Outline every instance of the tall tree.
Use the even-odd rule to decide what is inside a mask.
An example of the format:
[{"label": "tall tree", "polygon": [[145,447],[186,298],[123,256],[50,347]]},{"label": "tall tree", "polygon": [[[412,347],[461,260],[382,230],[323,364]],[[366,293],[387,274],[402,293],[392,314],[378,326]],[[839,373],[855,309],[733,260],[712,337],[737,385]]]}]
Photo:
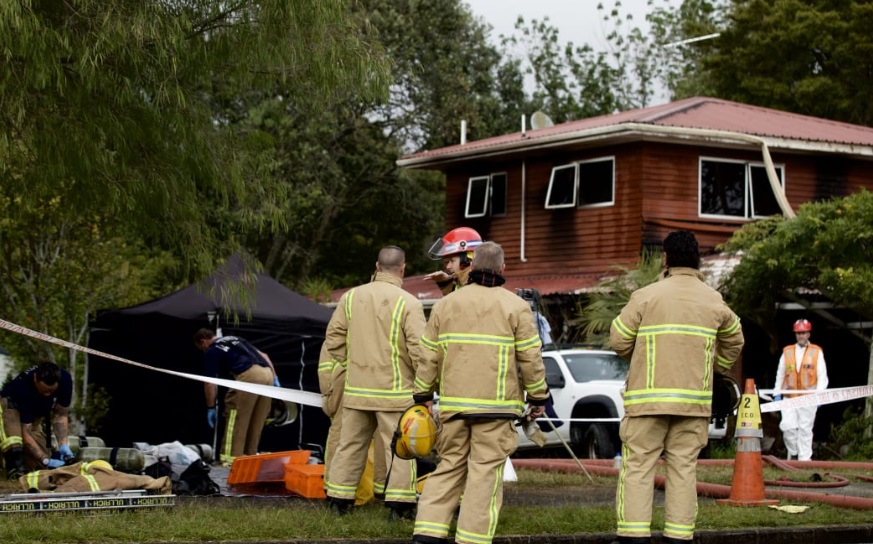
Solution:
[{"label": "tall tree", "polygon": [[[5,186],[0,186],[0,282],[0,314],[6,320],[76,344],[84,344],[90,319],[99,308],[139,303],[165,291],[166,269],[175,266],[175,261],[166,253],[145,251],[141,246],[125,241],[136,237],[123,235],[112,218],[83,213],[68,204],[66,197],[68,184],[60,184],[45,195],[31,197],[37,205],[27,209],[21,209],[22,198]],[[83,359],[81,353],[4,330],[0,332],[3,344],[13,355],[19,369],[41,360],[50,360],[69,370],[74,380],[74,402],[83,393],[80,372]]]},{"label": "tall tree", "polygon": [[863,125],[873,126],[873,2],[838,0],[733,0],[727,11],[728,23],[711,45],[712,51],[703,58],[702,65],[717,96],[736,101]]},{"label": "tall tree", "polygon": [[209,228],[209,207],[258,193],[265,213],[248,217],[260,228],[273,229],[286,219],[266,203],[281,199],[284,193],[268,177],[247,169],[252,135],[223,129],[225,120],[215,117],[211,102],[217,92],[242,91],[281,80],[289,101],[317,95],[325,104],[338,91],[356,90],[363,98],[376,98],[387,90],[388,63],[342,0],[300,0],[295,2],[194,0],[159,2],[149,0],[26,0],[0,3],[0,180],[21,195],[20,209],[27,210],[38,204],[34,189],[68,183],[65,204],[85,214],[113,215],[153,243],[173,247],[193,268],[208,269],[231,237]]},{"label": "tall tree", "polygon": [[400,172],[395,161],[404,153],[458,142],[460,121],[465,119],[471,139],[519,129],[524,97],[521,74],[513,63],[500,64],[500,53],[487,40],[487,30],[459,0],[412,2],[405,0],[367,0],[355,4],[355,16],[374,29],[374,36],[393,61],[391,93],[384,100],[364,101],[352,93],[336,95],[329,109],[286,99],[283,83],[243,95],[229,94],[219,103],[222,118],[232,119],[233,131],[257,136],[264,147],[257,166],[290,196],[279,203],[268,203],[286,219],[277,232],[242,225],[248,211],[262,206],[259,195],[250,202],[237,201],[223,207],[219,220],[239,224],[240,228],[224,227],[223,231],[244,232],[247,247],[263,261],[271,275],[301,290],[362,282],[371,274],[376,250],[383,244],[397,244],[407,249],[408,272],[424,271],[433,265],[425,258],[426,242],[443,229],[443,178],[432,172]]}]

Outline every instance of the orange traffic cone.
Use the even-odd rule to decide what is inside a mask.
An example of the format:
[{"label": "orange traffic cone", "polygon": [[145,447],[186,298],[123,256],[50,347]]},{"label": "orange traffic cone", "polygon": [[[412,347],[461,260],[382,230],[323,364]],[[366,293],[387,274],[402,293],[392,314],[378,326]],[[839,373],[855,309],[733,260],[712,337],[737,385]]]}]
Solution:
[{"label": "orange traffic cone", "polygon": [[763,435],[759,405],[755,387],[753,379],[747,379],[745,383],[745,390],[740,403],[735,435],[737,439],[737,447],[731,491],[729,498],[716,500],[718,504],[738,506],[762,506],[778,504],[779,500],[765,499],[764,494],[763,464],[761,452],[761,439]]}]

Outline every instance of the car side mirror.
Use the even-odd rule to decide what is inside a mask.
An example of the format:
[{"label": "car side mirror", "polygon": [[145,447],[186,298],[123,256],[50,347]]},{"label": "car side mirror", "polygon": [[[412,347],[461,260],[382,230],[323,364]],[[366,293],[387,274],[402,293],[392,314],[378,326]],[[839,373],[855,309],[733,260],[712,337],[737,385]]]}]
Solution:
[{"label": "car side mirror", "polygon": [[559,389],[565,387],[566,383],[565,378],[560,374],[546,374],[546,383],[549,389]]}]

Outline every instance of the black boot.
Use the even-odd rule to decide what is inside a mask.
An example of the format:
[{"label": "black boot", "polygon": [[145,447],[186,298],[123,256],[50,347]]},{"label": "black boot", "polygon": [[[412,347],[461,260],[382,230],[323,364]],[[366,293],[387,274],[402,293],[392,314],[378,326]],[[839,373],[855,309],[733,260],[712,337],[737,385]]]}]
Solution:
[{"label": "black boot", "polygon": [[23,448],[15,446],[3,454],[4,465],[6,472],[7,480],[18,480],[20,476],[24,475],[26,472],[24,468],[24,455]]},{"label": "black boot", "polygon": [[661,542],[664,544],[691,544],[694,540],[684,540],[676,538],[670,537],[663,537]]},{"label": "black boot", "polygon": [[340,499],[329,496],[327,500],[330,511],[341,516],[349,514],[354,506],[354,499]]},{"label": "black boot", "polygon": [[424,535],[413,535],[412,544],[448,544],[450,541],[446,538],[440,538]]},{"label": "black boot", "polygon": [[616,540],[611,544],[651,544],[651,537],[634,537],[618,536]]},{"label": "black boot", "polygon": [[414,520],[416,516],[416,503],[408,503],[388,501],[384,505],[390,509],[388,519],[389,522],[396,522],[402,520]]}]

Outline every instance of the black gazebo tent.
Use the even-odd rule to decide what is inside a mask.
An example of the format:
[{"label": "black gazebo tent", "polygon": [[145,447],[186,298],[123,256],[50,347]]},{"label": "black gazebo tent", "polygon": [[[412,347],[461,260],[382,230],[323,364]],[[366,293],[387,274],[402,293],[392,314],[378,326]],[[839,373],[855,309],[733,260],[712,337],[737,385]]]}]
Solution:
[{"label": "black gazebo tent", "polygon": [[[155,367],[196,374],[202,371],[202,354],[193,347],[193,334],[201,327],[220,328],[223,335],[241,336],[269,355],[274,364],[283,387],[318,392],[317,371],[318,357],[331,311],[288,289],[266,275],[245,273],[241,258],[234,256],[226,265],[201,282],[156,300],[124,309],[102,312],[91,324],[88,347]],[[109,394],[109,413],[98,429],[89,429],[89,434],[102,437],[109,446],[130,447],[133,442],[160,443],[174,441],[213,444],[213,432],[207,425],[202,383],[92,355],[89,359],[88,381],[91,388],[101,388]],[[303,444],[324,444],[329,423],[319,407],[301,407],[296,421],[282,427],[265,429],[261,442],[261,451],[280,451],[296,449]],[[258,277],[253,296],[248,296],[250,319],[243,305],[223,306],[220,293],[254,276]],[[227,313],[228,308],[239,316],[237,324]]]}]

